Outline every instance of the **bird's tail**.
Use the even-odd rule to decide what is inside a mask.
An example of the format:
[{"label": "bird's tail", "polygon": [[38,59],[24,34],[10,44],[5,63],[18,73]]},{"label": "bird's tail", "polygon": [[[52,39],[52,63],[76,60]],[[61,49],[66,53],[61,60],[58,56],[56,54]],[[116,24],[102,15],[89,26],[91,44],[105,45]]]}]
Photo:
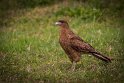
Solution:
[{"label": "bird's tail", "polygon": [[100,53],[96,52],[93,52],[92,54],[93,56],[106,62],[111,62],[111,59],[105,56]]}]

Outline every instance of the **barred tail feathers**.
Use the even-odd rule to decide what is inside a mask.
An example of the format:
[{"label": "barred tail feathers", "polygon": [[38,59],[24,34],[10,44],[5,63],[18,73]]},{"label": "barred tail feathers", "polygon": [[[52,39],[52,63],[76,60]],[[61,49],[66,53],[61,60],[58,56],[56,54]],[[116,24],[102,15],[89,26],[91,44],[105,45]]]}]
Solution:
[{"label": "barred tail feathers", "polygon": [[100,53],[96,52],[93,52],[92,55],[97,58],[102,60],[103,61],[107,62],[111,62],[111,59],[105,56]]}]

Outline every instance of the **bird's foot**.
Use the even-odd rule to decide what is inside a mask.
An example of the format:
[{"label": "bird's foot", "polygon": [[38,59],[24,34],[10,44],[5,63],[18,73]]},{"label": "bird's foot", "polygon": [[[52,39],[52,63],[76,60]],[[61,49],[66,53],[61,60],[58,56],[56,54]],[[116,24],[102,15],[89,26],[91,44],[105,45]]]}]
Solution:
[{"label": "bird's foot", "polygon": [[73,62],[72,64],[71,71],[75,71],[76,62]]}]

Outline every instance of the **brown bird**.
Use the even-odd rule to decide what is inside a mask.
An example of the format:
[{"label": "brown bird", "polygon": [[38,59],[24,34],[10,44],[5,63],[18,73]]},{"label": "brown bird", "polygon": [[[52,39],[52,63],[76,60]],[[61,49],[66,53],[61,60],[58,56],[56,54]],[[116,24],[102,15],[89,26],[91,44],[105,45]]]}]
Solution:
[{"label": "brown bird", "polygon": [[111,62],[111,59],[103,55],[99,52],[94,49],[91,45],[87,43],[78,36],[72,32],[72,31],[69,27],[69,26],[67,22],[63,20],[60,20],[55,23],[55,24],[59,26],[60,26],[60,35],[59,42],[61,46],[64,50],[66,54],[67,54],[69,58],[72,63],[72,67],[70,68],[74,71],[75,70],[75,66],[76,64],[80,59],[82,54],[88,54],[92,55],[97,58],[106,62]]}]

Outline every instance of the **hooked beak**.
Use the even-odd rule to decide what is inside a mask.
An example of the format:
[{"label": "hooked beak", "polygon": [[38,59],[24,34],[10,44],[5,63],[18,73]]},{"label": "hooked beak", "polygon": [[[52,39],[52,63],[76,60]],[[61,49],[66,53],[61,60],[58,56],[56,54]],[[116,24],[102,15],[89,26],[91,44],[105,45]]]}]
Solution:
[{"label": "hooked beak", "polygon": [[55,25],[61,25],[61,22],[55,22]]}]

